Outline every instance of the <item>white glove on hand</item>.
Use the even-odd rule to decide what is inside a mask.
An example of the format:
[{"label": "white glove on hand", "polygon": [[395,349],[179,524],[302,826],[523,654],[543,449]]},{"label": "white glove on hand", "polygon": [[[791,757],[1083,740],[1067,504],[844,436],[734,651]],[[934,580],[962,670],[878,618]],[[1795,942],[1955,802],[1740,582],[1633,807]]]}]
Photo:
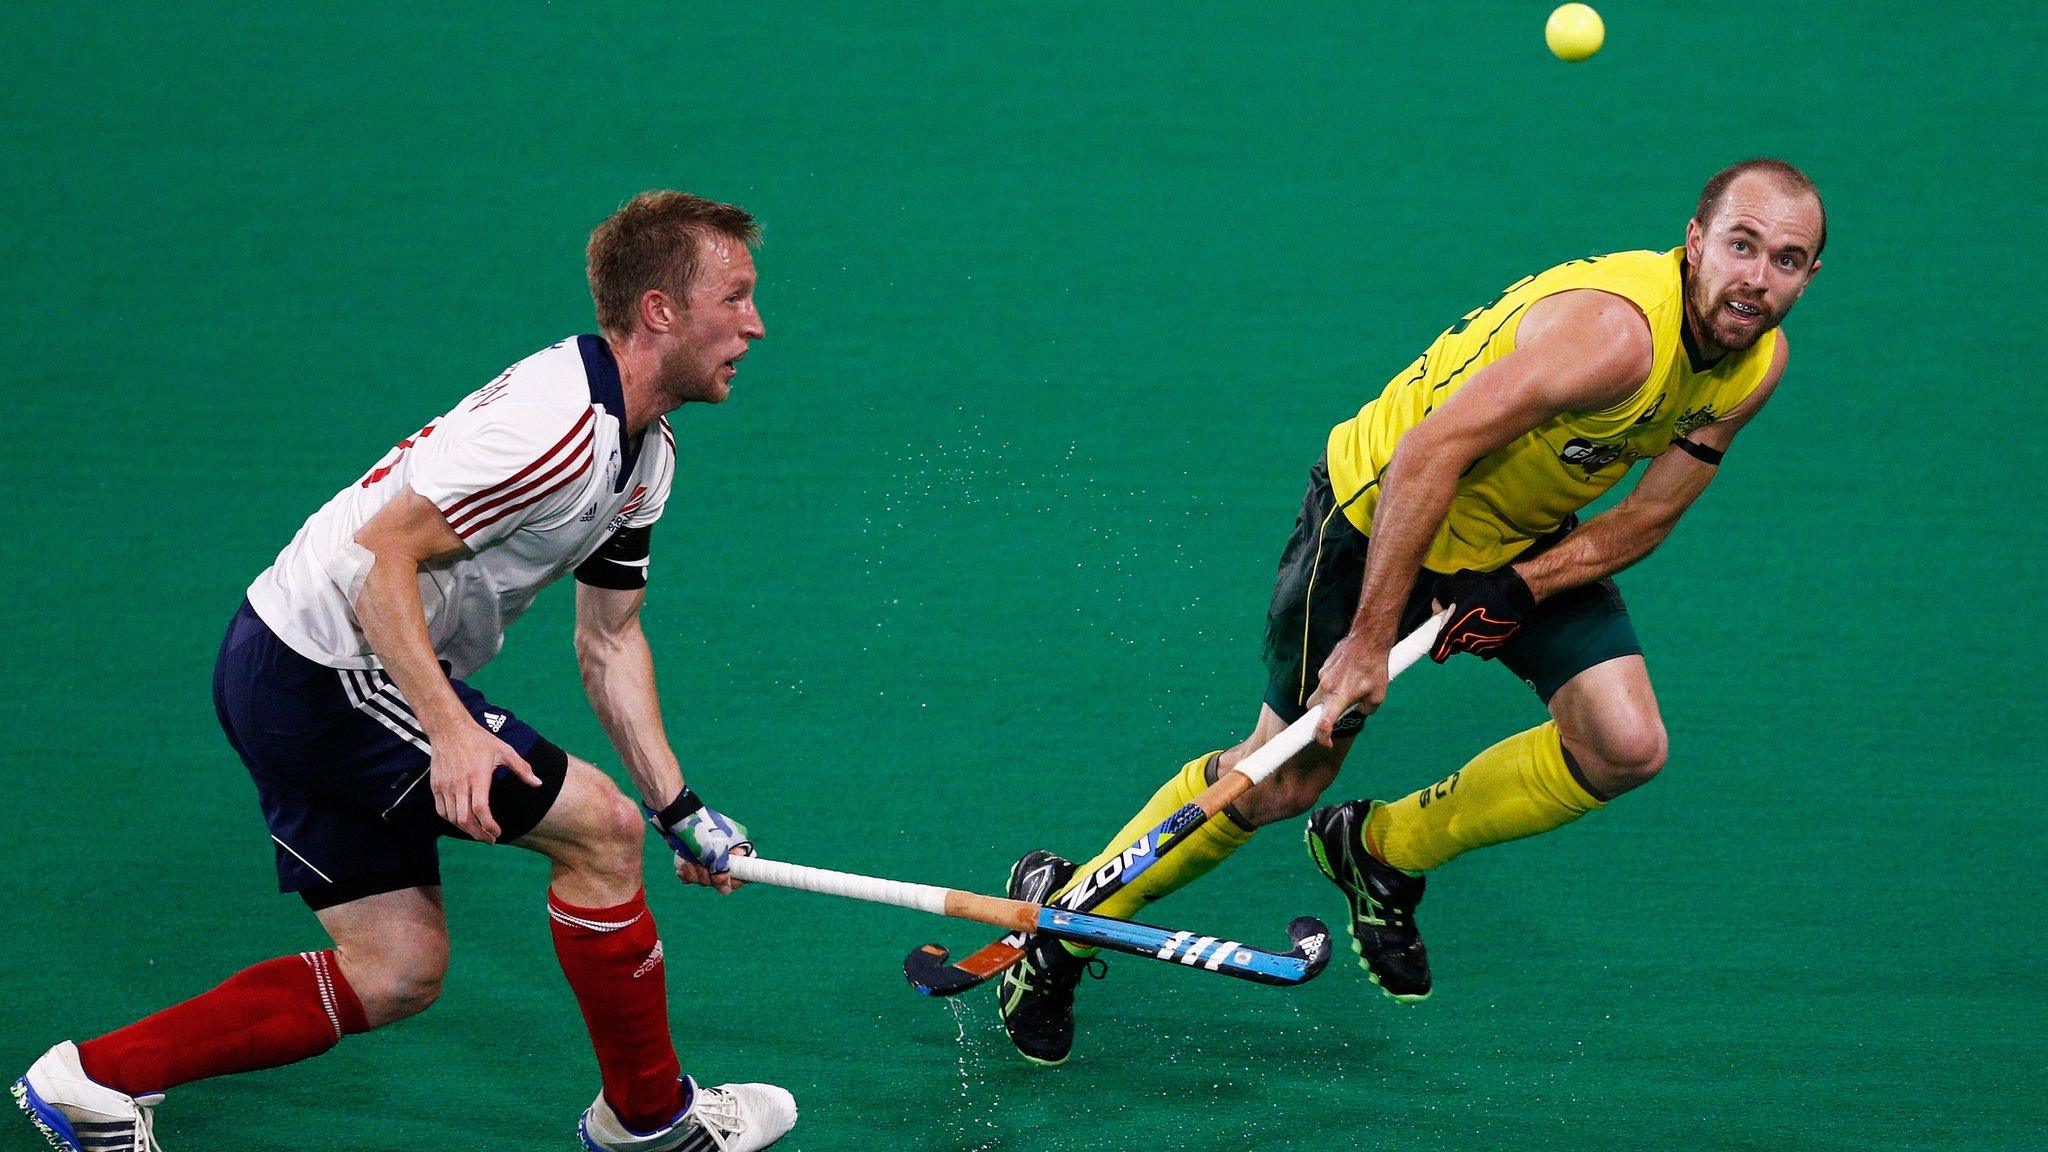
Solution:
[{"label": "white glove on hand", "polygon": [[735,849],[752,848],[746,827],[709,807],[686,786],[674,801],[658,813],[643,804],[651,823],[676,853],[714,874],[729,873],[729,856]]}]

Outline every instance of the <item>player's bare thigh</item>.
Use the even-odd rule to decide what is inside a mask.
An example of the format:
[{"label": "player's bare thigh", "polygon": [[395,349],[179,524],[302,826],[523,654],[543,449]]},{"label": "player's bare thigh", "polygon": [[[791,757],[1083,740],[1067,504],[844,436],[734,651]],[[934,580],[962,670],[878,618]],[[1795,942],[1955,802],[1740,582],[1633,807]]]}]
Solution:
[{"label": "player's bare thigh", "polygon": [[568,768],[560,794],[537,826],[511,844],[546,855],[553,864],[551,887],[562,900],[585,907],[609,907],[628,901],[641,889],[644,827],[638,808],[605,773],[572,755],[567,757]]},{"label": "player's bare thigh", "polygon": [[1637,654],[1605,661],[1574,676],[1550,698],[1550,709],[1565,747],[1572,755],[1586,781],[1605,799],[1647,783],[1663,767],[1668,749],[1666,732],[1644,658]]},{"label": "player's bare thigh", "polygon": [[[1335,778],[1353,740],[1340,737],[1330,749],[1312,741],[1283,764],[1271,776],[1244,795],[1231,807],[1255,827],[1291,818],[1307,811]],[[1254,733],[1238,744],[1222,753],[1211,779],[1228,771],[1288,727],[1288,722],[1263,703]]]},{"label": "player's bare thigh", "polygon": [[449,943],[440,886],[424,886],[373,895],[319,910],[316,914],[334,943],[338,965],[363,1007],[372,1028],[421,1012],[438,998],[449,960]]}]

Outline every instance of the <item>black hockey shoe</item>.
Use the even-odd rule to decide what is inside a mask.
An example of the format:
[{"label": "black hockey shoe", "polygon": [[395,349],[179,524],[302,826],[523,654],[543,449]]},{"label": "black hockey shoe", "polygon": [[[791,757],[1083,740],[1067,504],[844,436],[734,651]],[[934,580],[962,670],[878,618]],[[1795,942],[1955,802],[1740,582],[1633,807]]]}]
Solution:
[{"label": "black hockey shoe", "polygon": [[[1024,958],[1004,971],[998,989],[998,1006],[1007,1034],[1020,1053],[1032,1063],[1056,1067],[1067,1059],[1074,1039],[1073,994],[1083,973],[1093,965],[1098,979],[1106,966],[1102,961],[1075,956],[1053,937],[1035,934],[1026,943]],[[1006,892],[1011,898],[1044,904],[1072,878],[1076,864],[1049,852],[1036,849],[1020,858],[1011,870]]]},{"label": "black hockey shoe", "polygon": [[1424,893],[1426,878],[1409,875],[1374,858],[1363,846],[1363,829],[1372,806],[1381,802],[1360,800],[1315,810],[1306,822],[1305,839],[1309,854],[1321,872],[1344,893],[1350,910],[1349,925],[1354,949],[1372,981],[1388,995],[1401,1002],[1417,1002],[1429,997],[1432,985],[1425,947],[1414,921],[1414,912]]}]

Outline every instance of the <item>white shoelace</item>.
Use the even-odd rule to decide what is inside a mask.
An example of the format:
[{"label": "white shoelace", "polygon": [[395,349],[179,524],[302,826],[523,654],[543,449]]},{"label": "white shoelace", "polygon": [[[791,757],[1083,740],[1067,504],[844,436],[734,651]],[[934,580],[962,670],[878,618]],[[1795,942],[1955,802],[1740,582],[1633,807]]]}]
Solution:
[{"label": "white shoelace", "polygon": [[721,1151],[727,1148],[731,1139],[745,1131],[745,1125],[738,1100],[732,1093],[705,1089],[699,1089],[692,1115]]},{"label": "white shoelace", "polygon": [[[125,1144],[117,1145],[108,1145],[103,1141],[114,1137],[91,1140],[91,1146],[116,1148],[118,1152],[164,1152],[153,1133],[153,1113],[150,1107],[137,1103],[135,1107],[135,1116]],[[44,1128],[44,1132],[51,1132],[49,1128]],[[53,1141],[58,1138],[52,1133]]]},{"label": "white shoelace", "polygon": [[153,1135],[153,1108],[137,1102],[132,1145],[134,1152],[164,1152]]}]

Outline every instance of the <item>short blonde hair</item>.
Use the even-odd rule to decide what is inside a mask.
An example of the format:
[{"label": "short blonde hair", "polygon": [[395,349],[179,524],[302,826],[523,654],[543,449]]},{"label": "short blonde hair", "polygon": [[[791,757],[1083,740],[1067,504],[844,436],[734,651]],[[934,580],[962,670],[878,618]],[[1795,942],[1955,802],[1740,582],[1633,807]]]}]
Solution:
[{"label": "short blonde hair", "polygon": [[697,270],[702,245],[708,236],[720,236],[750,246],[759,244],[760,226],[745,209],[675,191],[656,189],[635,196],[592,231],[587,250],[587,274],[600,328],[609,333],[628,334],[636,323],[638,300],[650,289],[664,290],[682,306]]}]

